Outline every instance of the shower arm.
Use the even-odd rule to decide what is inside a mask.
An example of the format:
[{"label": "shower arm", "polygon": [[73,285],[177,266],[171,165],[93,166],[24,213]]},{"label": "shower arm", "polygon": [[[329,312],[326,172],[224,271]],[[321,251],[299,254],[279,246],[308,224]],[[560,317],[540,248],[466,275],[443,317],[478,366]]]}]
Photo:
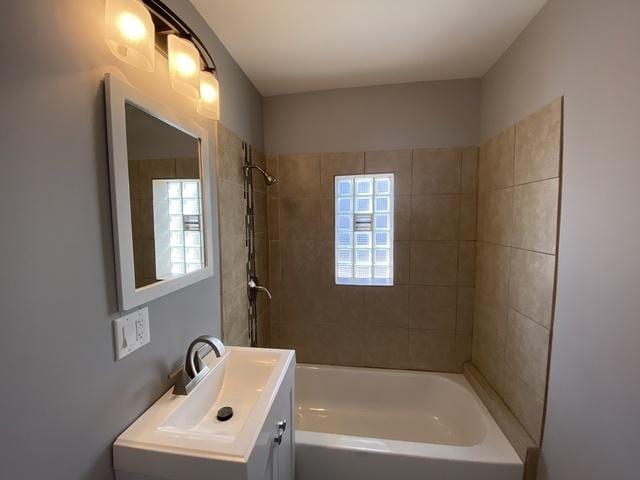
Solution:
[{"label": "shower arm", "polygon": [[251,169],[255,169],[259,171],[263,176],[267,185],[270,186],[277,182],[278,178],[270,174],[258,165],[246,165],[242,168],[244,168],[245,179],[248,178]]}]

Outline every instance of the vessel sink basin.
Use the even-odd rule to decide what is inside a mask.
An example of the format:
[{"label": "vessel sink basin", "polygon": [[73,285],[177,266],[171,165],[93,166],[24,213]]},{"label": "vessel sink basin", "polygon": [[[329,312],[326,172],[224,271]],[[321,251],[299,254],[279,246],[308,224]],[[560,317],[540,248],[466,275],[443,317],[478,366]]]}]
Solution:
[{"label": "vessel sink basin", "polygon": [[[294,351],[238,347],[228,347],[222,357],[218,358],[210,354],[204,359],[211,371],[187,396],[175,395],[169,390],[117,439],[114,445],[114,467],[116,471],[133,472],[165,478],[186,478],[185,467],[192,473],[200,467],[204,476],[211,475],[209,460],[223,462],[247,462],[285,376],[295,362]],[[217,420],[218,409],[228,406],[233,409],[233,416],[227,421]],[[185,464],[186,457],[192,459]]]}]

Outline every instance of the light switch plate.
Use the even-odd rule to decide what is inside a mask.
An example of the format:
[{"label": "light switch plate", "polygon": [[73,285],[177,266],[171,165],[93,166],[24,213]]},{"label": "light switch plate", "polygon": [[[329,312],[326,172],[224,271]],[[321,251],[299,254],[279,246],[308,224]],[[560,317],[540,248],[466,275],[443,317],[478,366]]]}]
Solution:
[{"label": "light switch plate", "polygon": [[116,360],[119,360],[146,344],[150,342],[150,334],[148,308],[144,307],[119,318],[113,321],[114,329]]}]

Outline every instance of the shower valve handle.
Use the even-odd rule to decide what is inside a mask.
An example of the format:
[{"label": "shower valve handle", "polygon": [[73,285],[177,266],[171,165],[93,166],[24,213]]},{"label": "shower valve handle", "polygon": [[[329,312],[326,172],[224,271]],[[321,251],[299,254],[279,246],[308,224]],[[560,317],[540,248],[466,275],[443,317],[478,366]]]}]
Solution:
[{"label": "shower valve handle", "polygon": [[248,284],[249,288],[253,291],[261,291],[265,293],[271,301],[272,297],[272,296],[270,292],[266,287],[259,285],[256,282],[256,278],[252,276],[248,282]]}]

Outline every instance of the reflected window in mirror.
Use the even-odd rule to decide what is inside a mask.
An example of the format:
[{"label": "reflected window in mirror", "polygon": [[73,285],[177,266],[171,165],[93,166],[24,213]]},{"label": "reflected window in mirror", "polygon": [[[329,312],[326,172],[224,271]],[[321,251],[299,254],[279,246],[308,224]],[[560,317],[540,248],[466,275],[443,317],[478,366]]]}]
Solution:
[{"label": "reflected window in mirror", "polygon": [[195,271],[204,267],[202,219],[200,208],[201,204],[201,188],[199,180],[181,180],[153,180],[153,208],[154,230],[155,262],[156,278],[164,280]]},{"label": "reflected window in mirror", "polygon": [[134,261],[135,285],[137,289],[168,280],[202,269],[205,265],[203,216],[202,178],[200,167],[199,140],[171,125],[151,115],[134,105],[126,103],[125,107],[132,233]]}]

